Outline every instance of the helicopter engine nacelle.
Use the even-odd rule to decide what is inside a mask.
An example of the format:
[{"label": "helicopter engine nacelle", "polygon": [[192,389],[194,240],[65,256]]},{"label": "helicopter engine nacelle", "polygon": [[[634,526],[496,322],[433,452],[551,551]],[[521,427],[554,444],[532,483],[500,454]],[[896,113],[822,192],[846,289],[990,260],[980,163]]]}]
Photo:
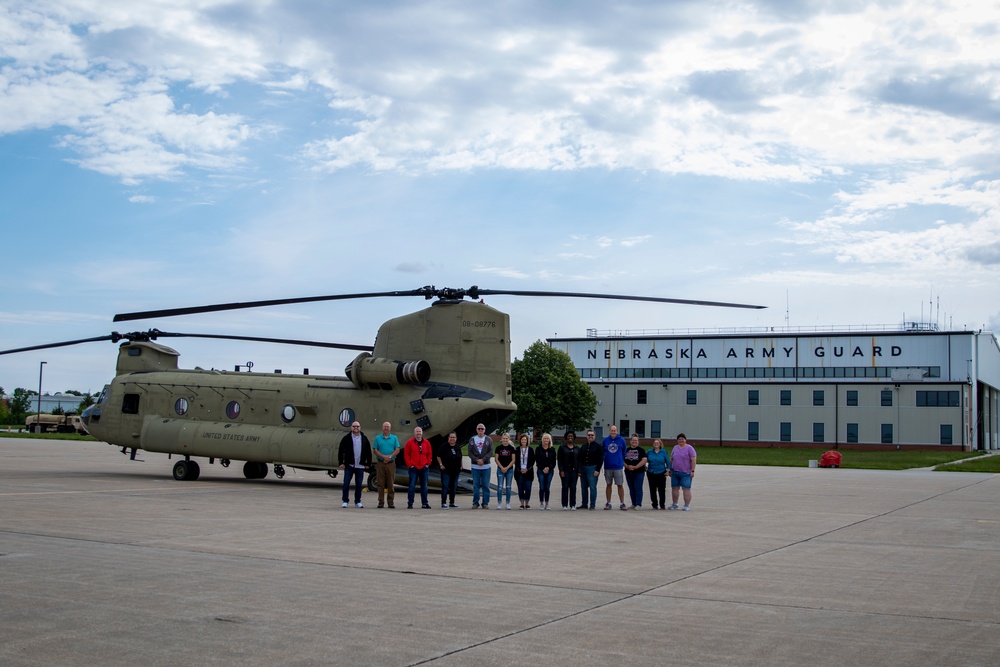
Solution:
[{"label": "helicopter engine nacelle", "polygon": [[358,389],[389,389],[402,385],[420,385],[425,383],[430,379],[431,369],[429,363],[422,360],[405,362],[376,357],[372,357],[370,353],[365,352],[359,355],[345,370],[347,376]]}]

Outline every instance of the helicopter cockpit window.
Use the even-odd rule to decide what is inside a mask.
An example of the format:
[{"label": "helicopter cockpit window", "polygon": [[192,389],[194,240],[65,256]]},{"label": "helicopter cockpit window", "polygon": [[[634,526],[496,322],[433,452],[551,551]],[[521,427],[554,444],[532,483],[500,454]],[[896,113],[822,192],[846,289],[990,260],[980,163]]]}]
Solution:
[{"label": "helicopter cockpit window", "polygon": [[123,398],[122,411],[125,414],[139,414],[139,401],[140,397],[139,394],[125,394]]},{"label": "helicopter cockpit window", "polygon": [[188,400],[182,397],[177,399],[174,406],[176,414],[180,415],[184,415],[188,411],[189,405]]},{"label": "helicopter cockpit window", "polygon": [[230,401],[226,408],[226,412],[227,416],[231,419],[235,419],[239,417],[240,411],[240,404],[236,401]]},{"label": "helicopter cockpit window", "polygon": [[296,411],[293,405],[285,405],[281,411],[281,418],[285,423],[289,423],[293,421],[296,415]]}]

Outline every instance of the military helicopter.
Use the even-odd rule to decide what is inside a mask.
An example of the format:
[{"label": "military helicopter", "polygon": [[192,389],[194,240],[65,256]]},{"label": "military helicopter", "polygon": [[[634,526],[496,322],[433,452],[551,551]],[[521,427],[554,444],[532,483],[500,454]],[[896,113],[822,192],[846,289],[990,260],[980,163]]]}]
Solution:
[{"label": "military helicopter", "polygon": [[[248,479],[263,479],[272,465],[277,478],[283,477],[285,466],[337,475],[339,442],[355,419],[373,434],[388,420],[403,443],[417,425],[435,447],[455,430],[461,443],[469,440],[480,422],[491,432],[517,409],[511,394],[510,317],[482,302],[483,296],[502,295],[595,298],[757,309],[764,306],[656,297],[562,292],[438,288],[427,286],[415,290],[317,296],[116,314],[115,322],[301,303],[380,297],[416,296],[435,300],[428,308],[383,322],[372,346],[225,335],[163,332],[155,329],[0,351],[0,355],[108,340],[120,343],[115,377],[81,416],[91,434],[134,458],[138,450],[179,456],[172,469],[175,480],[197,480],[201,474],[197,457],[228,467],[233,460],[244,461],[243,474]],[[168,337],[196,337],[227,340],[243,340],[356,350],[361,353],[346,367],[344,377],[308,374],[252,373],[179,368],[177,351],[156,341]],[[404,482],[407,473],[401,455],[397,460],[397,482]]]}]

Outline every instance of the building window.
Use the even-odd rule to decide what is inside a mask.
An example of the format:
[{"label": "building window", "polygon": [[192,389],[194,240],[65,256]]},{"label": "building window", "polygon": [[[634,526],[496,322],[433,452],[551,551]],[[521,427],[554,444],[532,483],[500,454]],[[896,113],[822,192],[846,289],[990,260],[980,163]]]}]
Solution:
[{"label": "building window", "polygon": [[628,439],[630,436],[630,420],[621,420],[619,424],[619,434],[624,438]]},{"label": "building window", "polygon": [[791,390],[780,390],[780,405],[785,406],[791,406]]},{"label": "building window", "polygon": [[813,390],[813,406],[823,406],[825,403],[825,390]]},{"label": "building window", "polygon": [[893,424],[881,424],[881,444],[893,444]]},{"label": "building window", "polygon": [[960,407],[959,395],[959,391],[916,391],[916,405],[919,407]]},{"label": "building window", "polygon": [[645,420],[635,420],[635,434],[641,438],[645,438]]},{"label": "building window", "polygon": [[748,390],[748,405],[755,406],[759,405],[759,390]]},{"label": "building window", "polygon": [[846,439],[847,443],[859,443],[859,425],[856,423],[847,423]]},{"label": "building window", "polygon": [[651,430],[650,437],[655,438],[661,438],[661,420],[651,420]]},{"label": "building window", "polygon": [[647,390],[637,390],[637,395],[636,400],[637,404],[642,405],[647,404]]},{"label": "building window", "polygon": [[821,443],[825,441],[825,424],[821,422],[819,423],[813,423],[813,442],[819,442]]},{"label": "building window", "polygon": [[780,422],[780,441],[787,442],[791,441],[792,426],[791,422]]},{"label": "building window", "polygon": [[689,389],[686,393],[686,401],[687,405],[697,405],[697,390]]},{"label": "building window", "polygon": [[940,445],[953,445],[952,425],[950,424],[940,424]]},{"label": "building window", "polygon": [[846,405],[853,407],[858,406],[858,390],[848,390],[846,393]]},{"label": "building window", "polygon": [[890,407],[893,405],[893,401],[892,390],[886,389],[881,391],[881,407]]},{"label": "building window", "polygon": [[753,421],[748,423],[748,428],[747,432],[749,441],[759,441],[759,422]]}]

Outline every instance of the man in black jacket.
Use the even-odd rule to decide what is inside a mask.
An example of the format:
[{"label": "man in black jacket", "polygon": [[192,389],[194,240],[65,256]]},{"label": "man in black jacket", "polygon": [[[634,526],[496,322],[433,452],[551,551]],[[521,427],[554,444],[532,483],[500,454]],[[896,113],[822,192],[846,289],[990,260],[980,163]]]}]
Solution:
[{"label": "man in black jacket", "polygon": [[355,482],[355,506],[360,509],[363,505],[361,500],[365,470],[371,466],[372,458],[371,444],[366,435],[361,432],[360,424],[356,421],[351,424],[351,432],[344,436],[339,444],[338,459],[339,468],[345,471],[342,498],[342,507],[347,508],[349,504],[350,486],[353,478]]}]

